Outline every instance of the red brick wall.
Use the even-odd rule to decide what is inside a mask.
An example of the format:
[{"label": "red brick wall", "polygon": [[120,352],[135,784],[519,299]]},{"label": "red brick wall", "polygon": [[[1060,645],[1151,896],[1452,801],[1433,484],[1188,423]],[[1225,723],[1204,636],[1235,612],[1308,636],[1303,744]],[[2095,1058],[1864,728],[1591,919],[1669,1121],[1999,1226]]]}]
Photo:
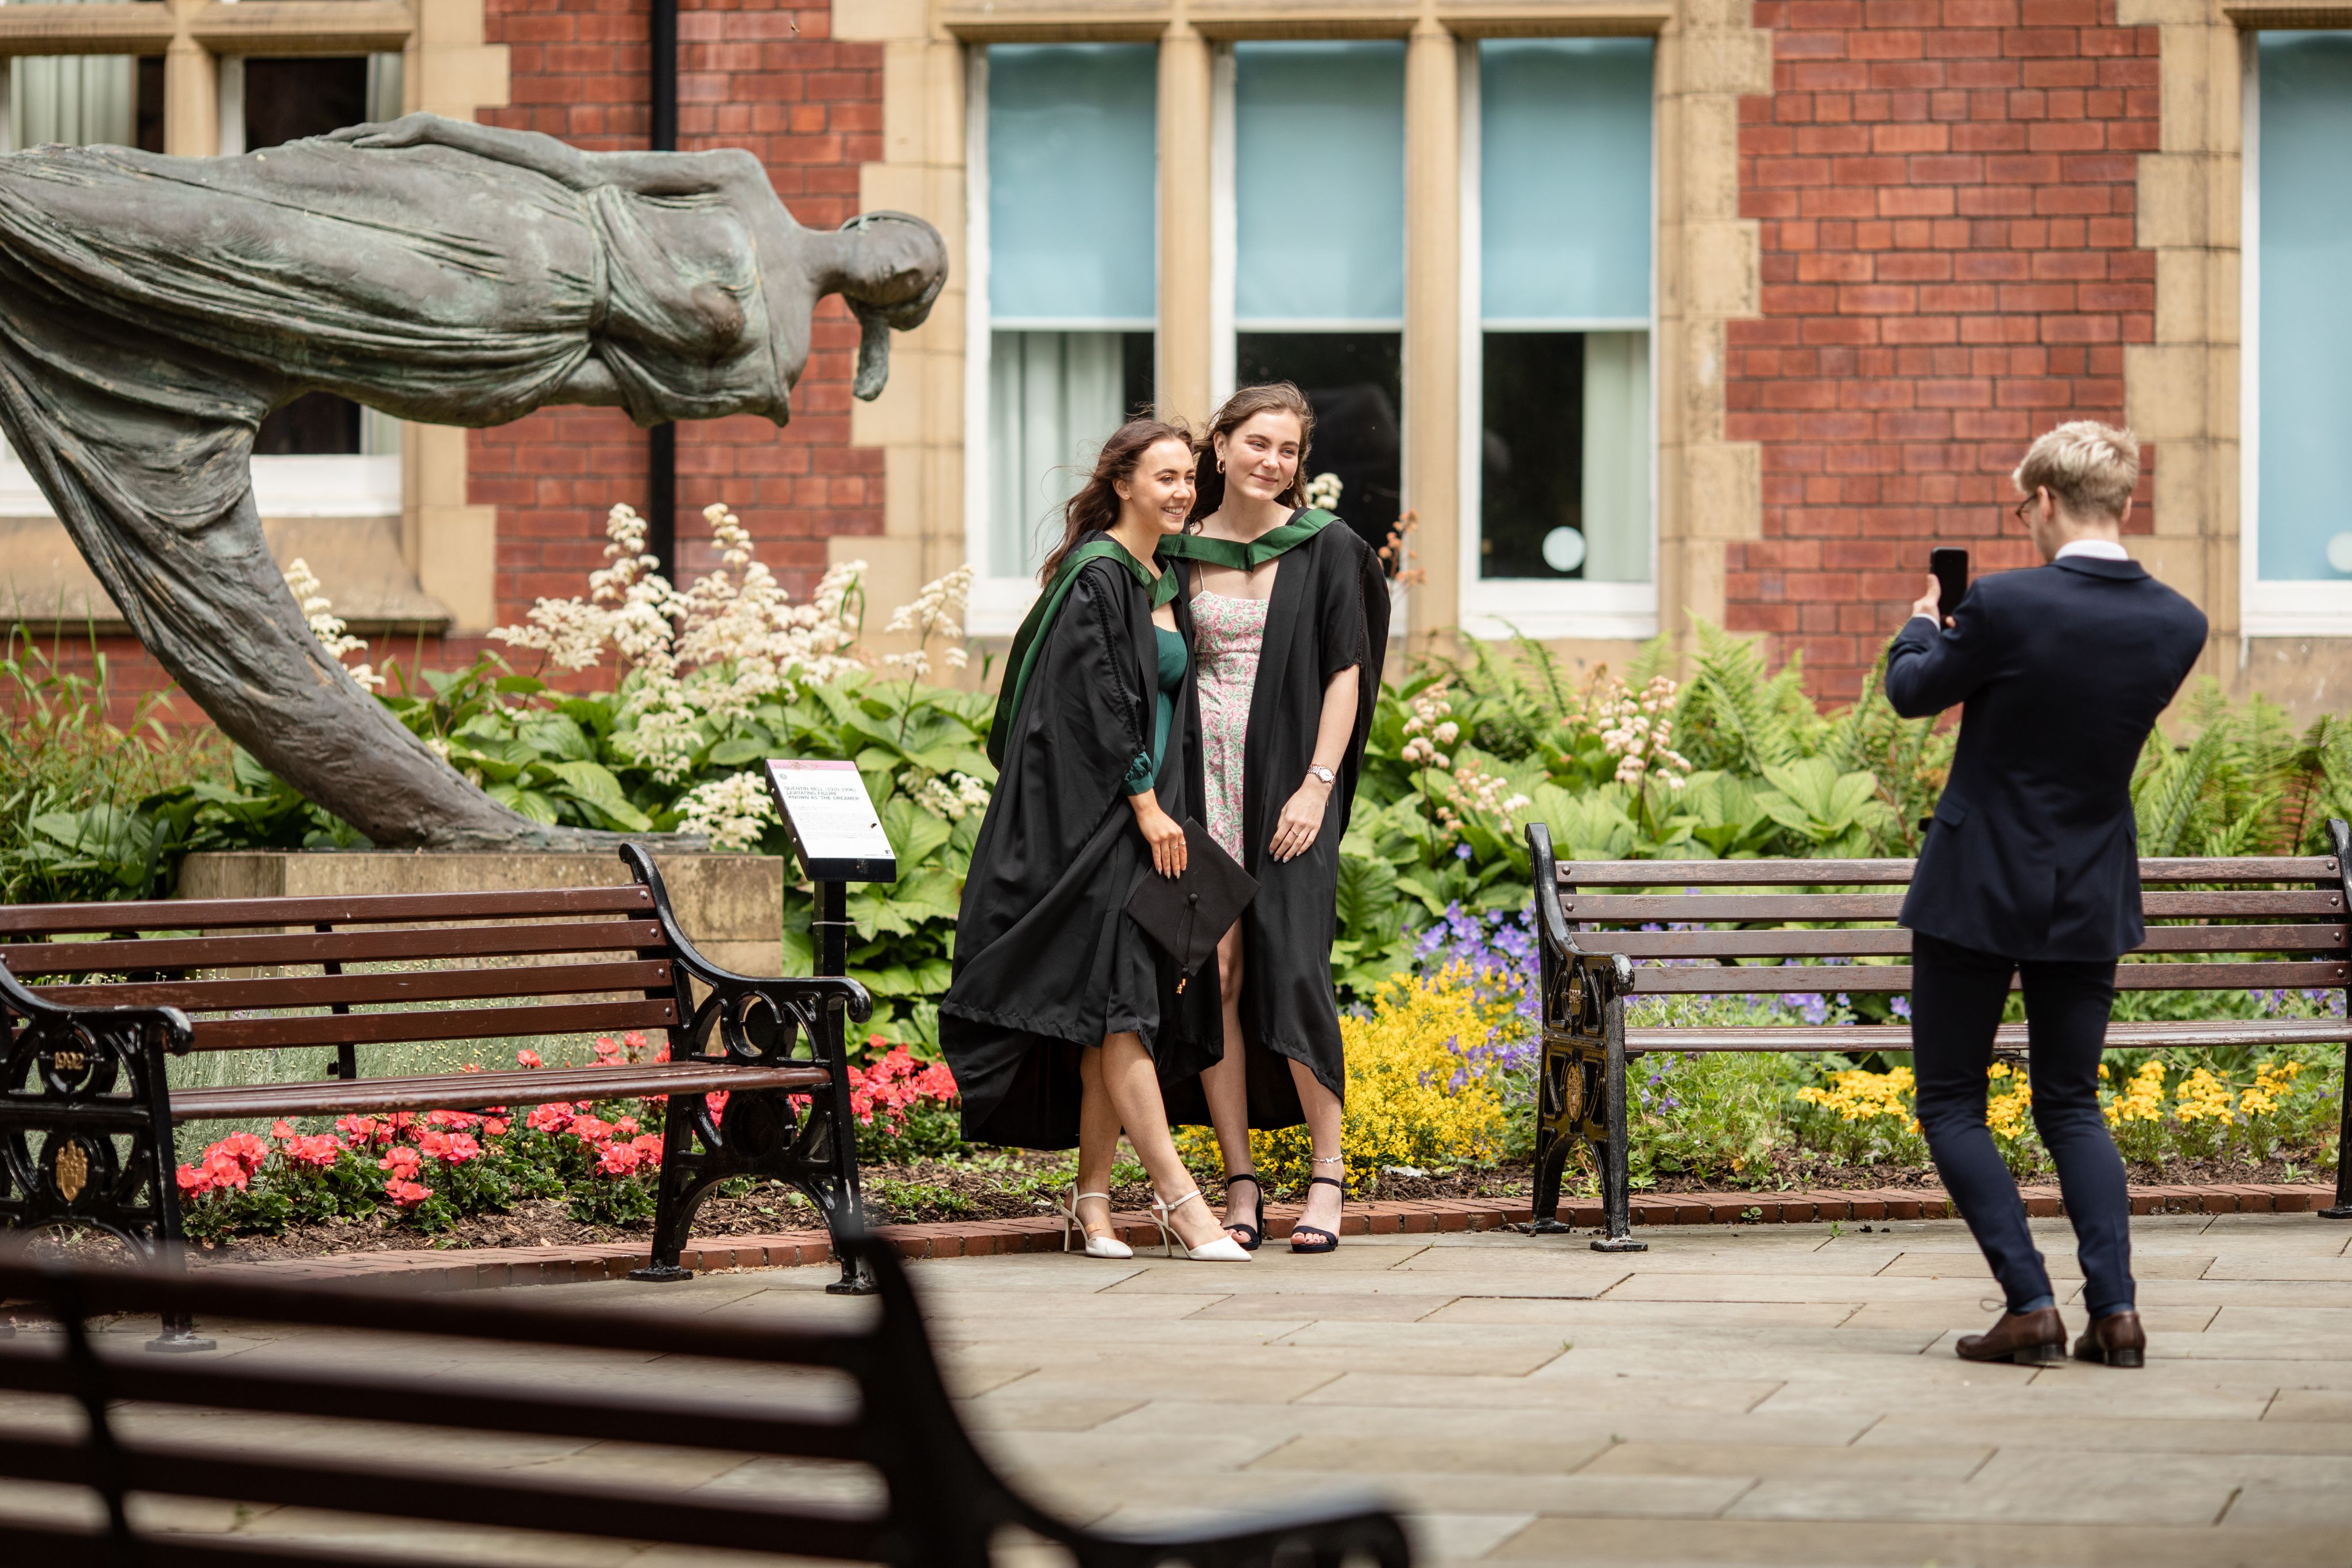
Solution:
[{"label": "red brick wall", "polygon": [[[778,193],[804,225],[833,227],[856,212],[860,163],[881,158],[881,47],[831,41],[829,0],[682,0],[679,140],[682,148],[745,147],[762,157]],[[849,445],[849,407],[857,328],[837,298],[821,307],[809,365],[793,397],[793,422],[782,432],[758,417],[687,423],[678,429],[678,535],[688,577],[714,564],[699,509],[726,500],[751,530],[764,559],[798,597],[824,570],[829,536],[882,531],[882,453]],[[470,439],[469,499],[499,507],[498,601],[501,621],[520,619],[536,597],[582,594],[587,572],[601,563],[604,517],[615,500],[646,506],[646,435],[616,410],[551,410]],[[593,151],[643,149],[649,131],[646,0],[487,0],[487,41],[510,47],[511,105],[482,114],[487,122],[546,132]]]},{"label": "red brick wall", "polygon": [[[1727,622],[1732,631],[1770,632],[1776,659],[1801,653],[1817,695],[1849,700],[1923,583],[1931,542],[1967,546],[1978,571],[2031,564],[2031,548],[2004,509],[2014,500],[2007,476],[2032,435],[2068,417],[2122,421],[2124,344],[2153,339],[2154,255],[2133,245],[2137,155],[2158,145],[2158,29],[2116,26],[2115,0],[1755,0],[1754,24],[1774,30],[1774,93],[1742,101],[1742,213],[1762,223],[1762,319],[1729,323],[1727,435],[1762,444],[1763,538],[1728,547]],[[2133,529],[2149,524],[2145,481]]]}]

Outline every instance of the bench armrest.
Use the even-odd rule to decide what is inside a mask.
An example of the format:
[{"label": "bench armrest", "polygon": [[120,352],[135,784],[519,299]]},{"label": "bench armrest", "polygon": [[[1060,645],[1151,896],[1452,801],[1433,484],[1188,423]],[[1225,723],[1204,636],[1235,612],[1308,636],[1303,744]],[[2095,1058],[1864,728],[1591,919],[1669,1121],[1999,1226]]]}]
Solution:
[{"label": "bench armrest", "polygon": [[44,1034],[54,1030],[79,1030],[94,1036],[145,1038],[152,1031],[162,1046],[174,1055],[185,1055],[193,1044],[193,1029],[190,1019],[179,1008],[110,1007],[79,1007],[49,1001],[32,993],[0,963],[0,1015],[13,1015],[25,1020],[29,1031]]},{"label": "bench armrest", "polygon": [[656,915],[676,961],[694,977],[725,998],[755,993],[798,1015],[804,1008],[816,1012],[835,1002],[840,1003],[850,1019],[863,1021],[871,1016],[873,1001],[861,983],[841,977],[749,977],[720,967],[703,956],[678,925],[659,872],[644,846],[632,842],[622,846],[621,857],[637,881],[651,890]]}]

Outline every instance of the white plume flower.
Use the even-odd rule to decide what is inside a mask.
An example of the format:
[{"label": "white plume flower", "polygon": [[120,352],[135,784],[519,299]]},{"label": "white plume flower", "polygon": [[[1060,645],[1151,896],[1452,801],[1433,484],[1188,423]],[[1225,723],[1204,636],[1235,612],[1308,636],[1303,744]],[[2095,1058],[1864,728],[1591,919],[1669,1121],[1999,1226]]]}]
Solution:
[{"label": "white plume flower", "polygon": [[[315,638],[331,661],[341,665],[348,654],[366,652],[368,642],[349,634],[346,622],[333,613],[331,602],[305,559],[298,557],[283,569],[282,575]],[[344,666],[349,676],[363,689],[372,691],[382,687],[383,678],[373,672],[369,663]]]}]

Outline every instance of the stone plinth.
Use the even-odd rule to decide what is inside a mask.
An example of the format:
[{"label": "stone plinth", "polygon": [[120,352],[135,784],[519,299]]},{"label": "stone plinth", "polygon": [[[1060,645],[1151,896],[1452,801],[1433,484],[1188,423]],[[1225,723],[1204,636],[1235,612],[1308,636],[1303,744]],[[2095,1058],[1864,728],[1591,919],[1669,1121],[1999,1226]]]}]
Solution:
[{"label": "stone plinth", "polygon": [[[557,852],[257,852],[192,853],[184,862],[175,897],[197,899],[457,893],[625,884],[633,880],[616,854]],[[683,852],[655,856],[679,925],[702,955],[721,967],[758,977],[779,974],[785,867],[781,856]]]}]

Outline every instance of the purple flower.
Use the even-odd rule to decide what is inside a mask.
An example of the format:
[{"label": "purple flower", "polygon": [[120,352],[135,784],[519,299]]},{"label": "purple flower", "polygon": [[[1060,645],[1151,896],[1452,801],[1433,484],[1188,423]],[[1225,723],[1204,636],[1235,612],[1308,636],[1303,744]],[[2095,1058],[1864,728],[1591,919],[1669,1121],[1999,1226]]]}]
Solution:
[{"label": "purple flower", "polygon": [[1890,1009],[1894,1016],[1907,1022],[1911,1019],[1912,1014],[1910,998],[1907,995],[1896,994],[1890,1000]]},{"label": "purple flower", "polygon": [[1454,856],[1459,860],[1467,861],[1473,858],[1472,847],[1465,842],[1457,846]]}]

